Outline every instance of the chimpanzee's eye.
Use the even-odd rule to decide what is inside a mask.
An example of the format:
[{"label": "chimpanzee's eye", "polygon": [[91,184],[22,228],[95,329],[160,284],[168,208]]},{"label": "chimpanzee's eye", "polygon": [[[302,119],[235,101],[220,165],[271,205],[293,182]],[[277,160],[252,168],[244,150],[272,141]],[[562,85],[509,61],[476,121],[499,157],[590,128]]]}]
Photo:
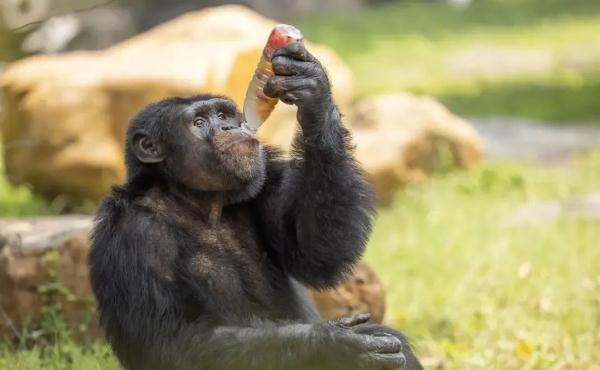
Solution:
[{"label": "chimpanzee's eye", "polygon": [[205,124],[206,120],[202,117],[196,117],[193,122],[194,126],[199,127],[200,127]]},{"label": "chimpanzee's eye", "polygon": [[226,119],[226,115],[224,113],[220,112],[217,115],[217,116],[220,120],[224,120]]}]

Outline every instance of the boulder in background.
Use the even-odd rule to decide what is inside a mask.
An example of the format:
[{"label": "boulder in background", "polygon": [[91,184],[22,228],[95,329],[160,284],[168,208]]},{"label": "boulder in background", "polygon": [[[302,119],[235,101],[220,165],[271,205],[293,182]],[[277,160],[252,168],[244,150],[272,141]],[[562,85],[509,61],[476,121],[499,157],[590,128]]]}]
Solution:
[{"label": "boulder in background", "polygon": [[[370,176],[380,203],[386,204],[391,201],[396,190],[403,185],[422,181],[433,171],[443,165],[450,165],[460,167],[468,167],[478,162],[481,154],[481,141],[475,130],[464,120],[448,111],[444,106],[432,98],[399,93],[395,94],[373,96],[359,101],[352,110],[347,121],[352,131],[357,148],[355,154]],[[445,160],[451,163],[440,163]]]},{"label": "boulder in background", "polygon": [[[78,199],[97,199],[106,194],[111,185],[121,182],[124,177],[123,148],[124,135],[129,119],[140,109],[149,103],[169,96],[208,93],[228,95],[241,105],[249,82],[269,33],[276,22],[241,6],[229,5],[186,14],[137,36],[102,51],[83,51],[30,57],[9,65],[0,80],[5,100],[1,124],[7,174],[14,183],[31,183],[36,191],[51,197],[62,194]],[[349,70],[329,48],[307,43],[307,47],[326,65],[333,84],[333,93],[340,107],[347,107],[352,97],[352,78]],[[280,103],[258,134],[266,143],[288,147],[295,127],[296,108]]]}]

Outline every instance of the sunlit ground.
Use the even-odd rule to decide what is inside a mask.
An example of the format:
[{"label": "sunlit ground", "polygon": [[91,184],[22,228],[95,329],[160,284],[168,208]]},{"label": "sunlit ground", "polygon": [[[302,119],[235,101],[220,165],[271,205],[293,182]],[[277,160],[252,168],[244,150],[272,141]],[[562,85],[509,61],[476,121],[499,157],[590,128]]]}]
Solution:
[{"label": "sunlit ground", "polygon": [[570,165],[546,169],[526,165],[484,164],[473,170],[439,177],[424,186],[401,192],[391,209],[381,210],[366,258],[378,269],[388,291],[387,321],[415,336],[421,354],[443,364],[445,369],[579,369],[600,369],[600,230],[600,223],[569,217],[527,225],[510,225],[510,216],[523,204],[573,196],[600,189],[600,157],[599,153],[580,158]]}]

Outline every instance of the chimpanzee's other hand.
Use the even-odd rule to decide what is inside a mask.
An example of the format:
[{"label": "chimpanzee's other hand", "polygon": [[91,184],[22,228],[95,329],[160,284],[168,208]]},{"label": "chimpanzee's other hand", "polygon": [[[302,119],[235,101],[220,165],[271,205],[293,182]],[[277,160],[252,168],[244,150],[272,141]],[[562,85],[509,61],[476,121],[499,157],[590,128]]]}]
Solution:
[{"label": "chimpanzee's other hand", "polygon": [[[388,334],[374,335],[358,334],[353,331],[352,327],[367,322],[371,316],[367,314],[358,314],[330,321],[325,321],[312,325],[309,331],[310,337],[322,344],[324,350],[332,349],[334,353],[342,353],[345,358],[339,358],[339,364],[354,364],[353,368],[360,369],[389,370],[400,370],[406,362],[402,342],[397,338]],[[339,352],[335,348],[344,348]]]}]

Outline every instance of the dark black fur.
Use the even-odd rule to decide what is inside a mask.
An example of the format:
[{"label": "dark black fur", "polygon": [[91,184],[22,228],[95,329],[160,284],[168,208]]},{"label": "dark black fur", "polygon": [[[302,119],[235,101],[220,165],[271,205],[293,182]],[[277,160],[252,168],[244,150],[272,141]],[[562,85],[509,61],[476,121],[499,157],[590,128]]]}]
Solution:
[{"label": "dark black fur", "polygon": [[351,154],[348,131],[340,124],[340,116],[330,97],[327,80],[318,63],[308,53],[292,60],[314,64],[315,76],[306,76],[326,83],[310,92],[311,100],[287,99],[299,107],[299,120],[303,133],[297,134],[293,159],[284,161],[273,149],[262,149],[257,169],[234,189],[208,191],[184,185],[167,162],[143,163],[136,155],[136,133],[142,131],[160,145],[166,154],[182,149],[187,157],[197,155],[180,143],[179,117],[188,106],[215,98],[210,96],[168,99],[145,108],[131,121],[126,146],[127,181],[104,200],[98,212],[90,259],[91,281],[107,337],[121,363],[128,369],[254,369],[349,369],[356,368],[393,369],[406,362],[404,369],[421,369],[402,335],[386,327],[363,324],[367,317],[357,317],[331,322],[321,322],[312,304],[306,297],[303,286],[318,288],[334,287],[362,255],[369,234],[373,202],[371,191]]}]

